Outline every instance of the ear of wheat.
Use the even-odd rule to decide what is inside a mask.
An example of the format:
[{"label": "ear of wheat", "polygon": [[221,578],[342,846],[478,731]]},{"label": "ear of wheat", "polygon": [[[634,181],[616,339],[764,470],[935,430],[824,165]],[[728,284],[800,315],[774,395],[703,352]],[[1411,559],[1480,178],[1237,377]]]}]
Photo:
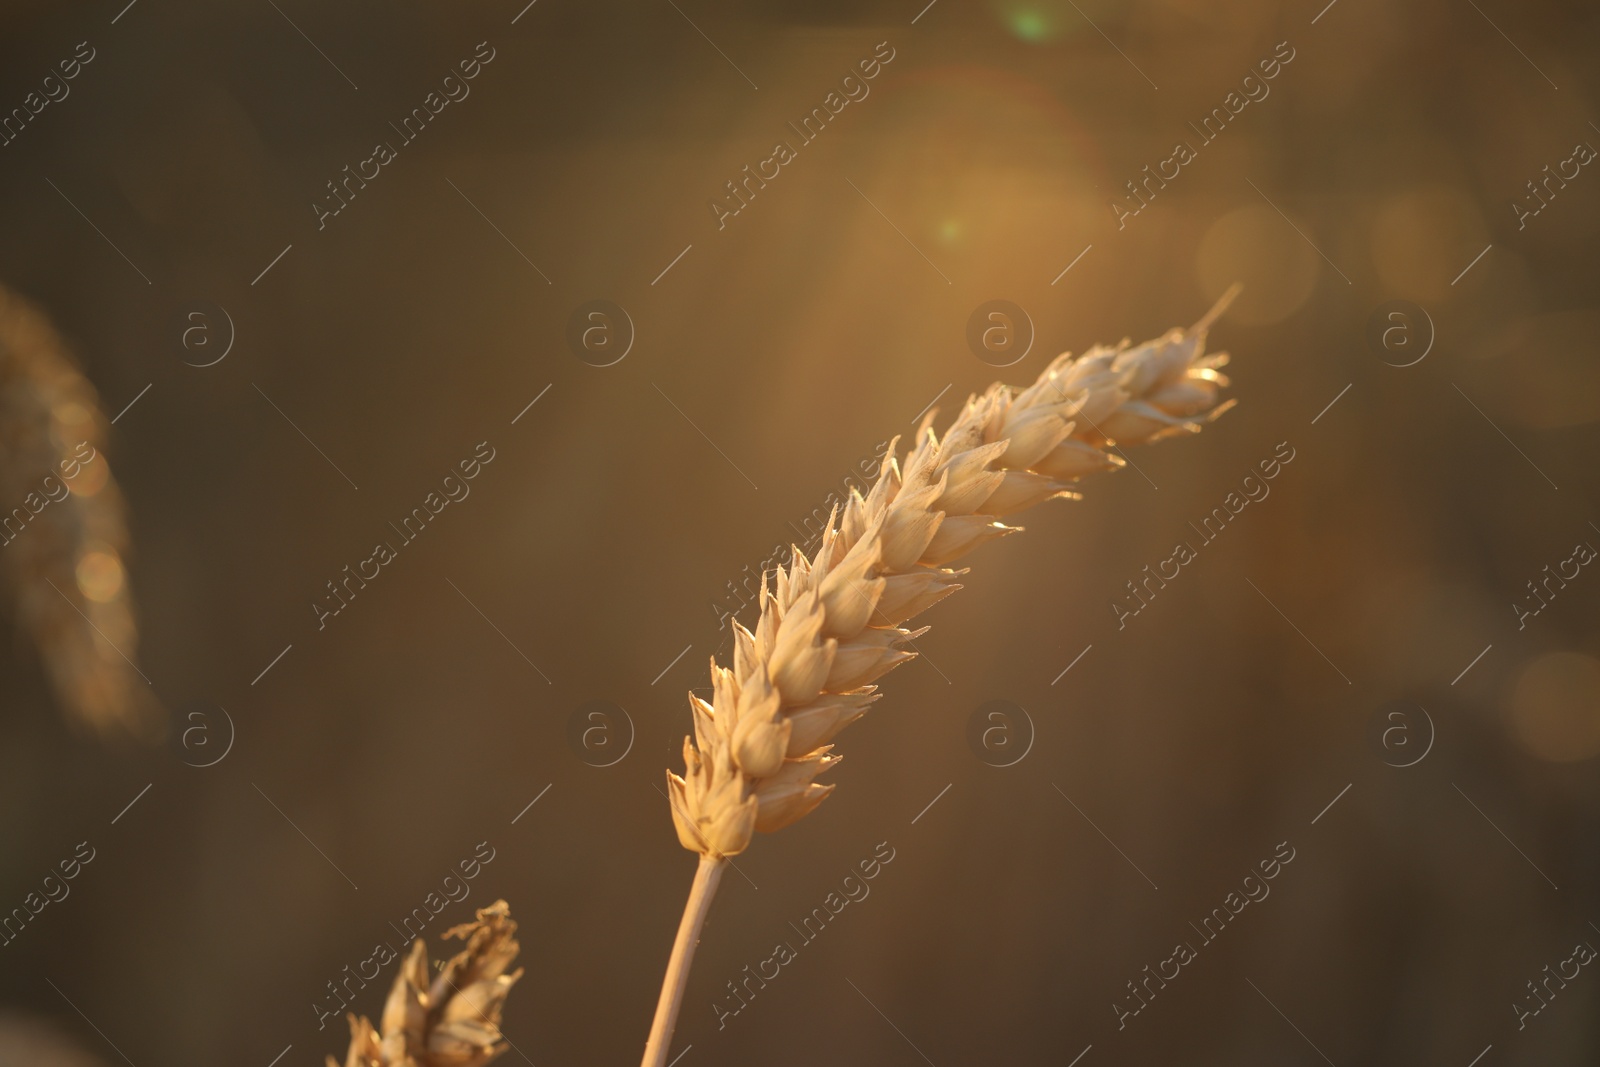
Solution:
[{"label": "ear of wheat", "polygon": [[[508,1048],[499,1029],[504,1001],[523,970],[506,973],[520,950],[506,901],[500,900],[477,911],[475,920],[445,931],[444,938],[459,937],[467,943],[430,981],[425,941],[418,937],[403,960],[385,1005],[379,1030],[367,1017],[347,1016],[352,1035],[344,1067],[481,1067],[499,1057]],[[327,1067],[340,1067],[331,1055],[326,1060]]]},{"label": "ear of wheat", "polygon": [[902,462],[894,444],[869,494],[853,493],[841,514],[836,510],[814,559],[795,549],[791,563],[762,587],[759,616],[753,631],[735,622],[732,667],[711,663],[712,700],[689,696],[695,736],[684,741],[685,774],[666,773],[671,813],[681,844],[701,856],[646,1046],[642,1067],[663,1067],[698,935],[727,858],[747,849],[754,832],[779,830],[813,811],[835,787],[815,780],[839,761],[831,740],[879,698],[874,681],[915,655],[899,647],[926,631],[902,625],[956,590],[965,571],[948,566],[983,543],[1020,531],[1001,519],[1053,497],[1073,497],[1077,479],[1125,464],[1111,449],[1198,430],[1232,404],[1215,405],[1226,354],[1203,354],[1207,331],[1238,292],[1235,286],[1194,326],[1136,346],[1096,347],[1075,359],[1063,353],[1026,388],[997,383],[967,401],[942,438],[934,433],[930,411]]}]

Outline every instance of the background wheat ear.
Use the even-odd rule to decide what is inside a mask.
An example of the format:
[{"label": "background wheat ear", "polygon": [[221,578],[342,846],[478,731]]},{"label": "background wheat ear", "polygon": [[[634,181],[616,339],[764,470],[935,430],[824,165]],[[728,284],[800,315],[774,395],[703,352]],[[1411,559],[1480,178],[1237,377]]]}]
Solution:
[{"label": "background wheat ear", "polygon": [[753,631],[735,621],[732,667],[711,664],[712,701],[689,694],[695,736],[684,743],[685,773],[667,775],[670,810],[681,844],[701,857],[669,963],[643,1060],[644,1067],[663,1065],[695,945],[726,860],[747,848],[755,831],[779,830],[813,811],[835,788],[814,780],[839,761],[830,742],[877,698],[875,680],[914,656],[898,646],[920,634],[901,625],[961,587],[952,563],[981,544],[1020,531],[1001,519],[1054,497],[1075,498],[1078,479],[1125,464],[1113,449],[1198,430],[1232,405],[1216,405],[1226,354],[1204,355],[1206,334],[1240,289],[1234,285],[1196,324],[1139,345],[1096,346],[1079,357],[1059,355],[1025,388],[996,383],[967,401],[942,438],[933,431],[930,411],[902,460],[893,441],[875,484],[866,496],[854,491],[842,512],[834,512],[814,559],[794,548],[792,562],[762,584],[759,616]]},{"label": "background wheat ear", "polygon": [[[401,964],[382,1013],[381,1032],[364,1016],[347,1015],[351,1036],[344,1067],[480,1067],[498,1058],[508,1047],[499,1029],[504,1001],[523,970],[506,973],[520,949],[506,901],[500,900],[477,911],[475,921],[455,926],[442,936],[465,939],[466,947],[444,964],[432,981],[429,977],[427,952],[422,938],[415,940]],[[326,1057],[327,1067],[340,1067],[332,1056]]]},{"label": "background wheat ear", "polygon": [[68,355],[65,344],[38,308],[0,286],[0,559],[20,625],[32,638],[68,718],[101,734],[131,734],[148,738],[156,735],[163,717],[158,704],[135,665],[138,634],[124,563],[129,544],[123,501],[103,451],[110,428],[93,388]]}]

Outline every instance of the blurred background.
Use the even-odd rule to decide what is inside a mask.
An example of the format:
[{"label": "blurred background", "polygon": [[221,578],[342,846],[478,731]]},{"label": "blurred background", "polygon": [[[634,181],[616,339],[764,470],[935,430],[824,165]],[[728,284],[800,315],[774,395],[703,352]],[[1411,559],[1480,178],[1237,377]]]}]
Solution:
[{"label": "blurred background", "polygon": [[[512,903],[528,972],[506,1006],[507,1062],[631,1064],[639,1054],[695,860],[677,844],[660,787],[690,725],[684,696],[730,635],[718,608],[881,441],[994,380],[1030,381],[1054,354],[1194,322],[1232,281],[1245,291],[1210,339],[1232,354],[1234,410],[1202,434],[1129,454],[1134,466],[1021,517],[1028,532],[975,553],[965,592],[930,613],[922,658],[885,679],[886,698],[842,739],[837,791],[816,814],[740,856],[713,907],[673,1047],[701,1063],[1581,1064],[1600,1054],[1600,974],[1569,960],[1600,941],[1600,577],[1592,573],[1600,401],[1595,10],[1563,4],[1063,0],[725,3],[196,3],[6,4],[1,39],[0,281],[54,323],[86,384],[9,337],[6,392],[64,447],[78,418],[116,482],[10,546],[0,746],[0,915],[33,905],[64,862],[94,857],[0,947],[0,1064],[318,1064],[346,1042],[331,990],[471,856],[493,857],[423,932],[429,941],[499,895]],[[1294,458],[1197,558],[1120,629],[1114,603],[1282,445]],[[735,1017],[729,990],[883,842],[893,863]],[[998,372],[965,339],[975,309],[999,298],[1024,310],[1028,354]],[[1295,857],[1212,943],[1195,928],[1279,848]],[[875,52],[892,57],[810,144],[791,130]],[[493,457],[411,544],[391,531],[475,453]],[[473,55],[493,57],[409,142],[397,127]],[[1005,700],[1020,760],[968,744],[974,712]],[[728,187],[784,140],[796,155],[734,215]],[[340,608],[329,589],[383,540],[399,554]],[[576,311],[604,299],[607,350],[570,341]],[[1153,996],[1132,990],[1187,940],[1199,954]],[[342,1001],[378,1015],[392,969]],[[574,715],[608,701],[601,749]],[[328,184],[365,165],[339,213]],[[7,510],[37,481],[9,472]],[[1229,120],[1209,142],[1196,128],[1219,107]],[[61,601],[37,598],[50,565]]]}]

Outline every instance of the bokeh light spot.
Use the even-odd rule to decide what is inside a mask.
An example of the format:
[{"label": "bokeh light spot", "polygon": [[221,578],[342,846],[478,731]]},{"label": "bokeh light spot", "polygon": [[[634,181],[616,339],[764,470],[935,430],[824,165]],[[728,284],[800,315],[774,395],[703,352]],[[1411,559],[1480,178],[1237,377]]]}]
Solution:
[{"label": "bokeh light spot", "polygon": [[1030,44],[1045,44],[1062,35],[1064,26],[1072,16],[1069,6],[1059,0],[1004,0],[993,7],[1004,27],[1013,37]]},{"label": "bokeh light spot", "polygon": [[1267,324],[1283,320],[1300,308],[1313,290],[1321,263],[1317,254],[1274,209],[1263,204],[1237,209],[1216,221],[1202,238],[1196,258],[1196,276],[1202,289],[1213,301],[1235,282],[1243,283],[1243,292],[1228,315],[1248,324]]},{"label": "bokeh light spot", "polygon": [[[1370,239],[1374,266],[1389,291],[1412,300],[1443,299],[1463,291],[1450,284],[1489,241],[1479,209],[1465,193],[1447,186],[1428,186],[1406,191],[1385,201],[1374,218]],[[1468,285],[1473,271],[1462,278],[1462,285]],[[1487,277],[1487,272],[1479,272],[1478,278]]]},{"label": "bokeh light spot", "polygon": [[54,406],[50,411],[52,440],[58,449],[70,450],[90,435],[95,422],[95,416],[87,407],[75,401],[65,401]]},{"label": "bokeh light spot", "polygon": [[1600,660],[1579,653],[1559,652],[1541,656],[1526,667],[1513,688],[1509,708],[1512,728],[1521,743],[1535,756],[1553,762],[1576,762],[1600,755]]},{"label": "bokeh light spot", "polygon": [[1010,17],[1010,25],[1013,33],[1021,39],[1033,42],[1044,40],[1050,33],[1049,21],[1044,14],[1035,9],[1015,10]]},{"label": "bokeh light spot", "polygon": [[86,598],[101,603],[110,602],[121,593],[124,582],[123,566],[115,554],[104,551],[91,551],[83,556],[76,567],[76,578],[79,589]]}]

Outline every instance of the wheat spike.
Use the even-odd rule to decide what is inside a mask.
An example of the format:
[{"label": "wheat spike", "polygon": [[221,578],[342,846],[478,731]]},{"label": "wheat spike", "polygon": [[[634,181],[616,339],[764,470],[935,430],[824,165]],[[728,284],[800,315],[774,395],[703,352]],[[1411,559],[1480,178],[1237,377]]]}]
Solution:
[{"label": "wheat spike", "polygon": [[0,286],[0,563],[7,573],[22,627],[33,636],[57,694],[72,718],[102,733],[148,734],[159,720],[155,699],[133,664],[138,636],[123,561],[129,546],[122,500],[102,451],[109,428],[91,385],[74,366],[63,343],[40,311]]},{"label": "wheat spike", "polygon": [[[352,1033],[344,1067],[481,1067],[498,1058],[508,1048],[499,1029],[504,1000],[524,970],[506,973],[520,949],[505,900],[477,910],[477,919],[446,931],[443,936],[465,939],[466,947],[447,962],[430,983],[425,942],[418,937],[402,962],[381,1016],[381,1034],[365,1016],[346,1015]],[[332,1056],[327,1056],[326,1067],[340,1067]]]},{"label": "wheat spike", "polygon": [[1019,388],[997,383],[968,400],[941,439],[927,414],[902,462],[893,441],[875,484],[864,497],[857,491],[831,519],[814,559],[793,548],[792,562],[763,583],[754,631],[735,621],[731,668],[711,662],[712,701],[689,694],[695,736],[684,738],[685,774],[667,773],[669,807],[681,844],[701,858],[671,953],[642,1065],[662,1067],[685,987],[689,965],[726,859],[747,849],[755,831],[781,830],[815,809],[836,788],[815,779],[840,761],[830,742],[878,698],[875,680],[914,656],[898,646],[924,633],[902,625],[961,587],[954,561],[985,542],[1020,531],[1000,520],[1052,497],[1074,497],[1077,479],[1125,465],[1109,448],[1151,442],[1175,433],[1196,432],[1232,405],[1215,403],[1227,354],[1203,354],[1208,330],[1239,291],[1235,285],[1196,324],[1139,345],[1097,346],[1076,359],[1066,352],[1048,364],[1033,384]]},{"label": "wheat spike", "polygon": [[690,695],[695,738],[684,743],[686,773],[668,775],[671,812],[683,847],[713,858],[736,855],[748,847],[754,831],[780,830],[815,809],[834,787],[814,780],[840,760],[829,742],[878,698],[876,679],[915,656],[899,646],[923,633],[902,625],[962,586],[953,562],[984,543],[1019,531],[1001,519],[1053,497],[1071,497],[1078,478],[1124,465],[1108,447],[1147,443],[1175,433],[1196,431],[1232,404],[1214,405],[1226,354],[1203,355],[1207,330],[1237,292],[1231,289],[1198,323],[1137,346],[1095,347],[1077,359],[1061,354],[1025,389],[997,383],[968,400],[941,439],[927,416],[903,462],[893,446],[875,484],[865,497],[853,492],[841,515],[836,511],[813,560],[795,548],[791,564],[763,583],[760,615],[753,631],[736,622],[731,668],[711,663],[712,701]]}]

